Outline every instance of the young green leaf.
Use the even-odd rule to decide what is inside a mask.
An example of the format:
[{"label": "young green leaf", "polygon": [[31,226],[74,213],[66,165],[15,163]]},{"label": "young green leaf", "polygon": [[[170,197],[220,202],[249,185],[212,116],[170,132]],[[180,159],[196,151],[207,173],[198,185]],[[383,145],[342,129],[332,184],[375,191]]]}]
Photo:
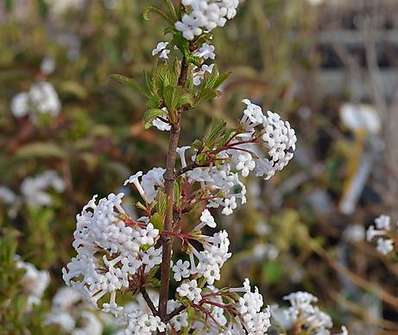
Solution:
[{"label": "young green leaf", "polygon": [[145,8],[143,15],[144,19],[148,21],[149,19],[149,15],[152,13],[157,14],[167,21],[169,24],[174,25],[175,21],[172,17],[164,12],[164,11],[159,8],[155,6],[149,6]]},{"label": "young green leaf", "polygon": [[142,87],[142,86],[137,83],[134,79],[130,78],[127,77],[120,74],[113,74],[109,77],[114,80],[120,83],[128,86],[134,90],[142,94],[146,95],[147,93]]},{"label": "young green leaf", "polygon": [[208,148],[211,149],[220,145],[225,135],[226,129],[226,122],[222,120],[213,120],[210,126],[208,131],[203,140],[204,145]]},{"label": "young green leaf", "polygon": [[169,16],[173,19],[174,22],[178,21],[178,18],[176,10],[171,0],[164,0],[168,9]]}]

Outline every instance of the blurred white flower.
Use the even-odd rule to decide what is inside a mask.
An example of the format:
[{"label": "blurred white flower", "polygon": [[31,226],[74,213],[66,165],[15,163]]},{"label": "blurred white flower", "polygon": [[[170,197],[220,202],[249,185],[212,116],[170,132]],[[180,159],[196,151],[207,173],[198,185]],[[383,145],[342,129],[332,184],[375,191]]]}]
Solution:
[{"label": "blurred white flower", "polygon": [[48,271],[39,271],[33,264],[22,261],[18,255],[16,261],[17,268],[25,270],[25,272],[22,278],[21,283],[25,292],[27,296],[27,307],[28,311],[31,310],[32,306],[40,304],[42,296],[48,285],[50,281],[50,277]]},{"label": "blurred white flower", "polygon": [[54,72],[56,66],[55,61],[52,57],[45,57],[42,62],[41,65],[41,71],[43,74],[48,75]]},{"label": "blurred white flower", "polygon": [[14,203],[17,199],[17,197],[15,193],[10,189],[6,187],[2,186],[0,186],[0,201],[4,202],[4,203],[9,205]]},{"label": "blurred white flower", "polygon": [[24,92],[16,95],[12,98],[11,103],[11,111],[14,116],[18,118],[26,116],[29,112],[29,94]]},{"label": "blurred white flower", "polygon": [[59,177],[57,173],[50,170],[34,177],[28,177],[24,179],[21,185],[21,192],[24,199],[29,205],[34,206],[48,206],[52,204],[52,200],[51,195],[46,191],[50,188],[54,189],[56,192],[61,193],[64,191],[65,185],[63,179]]},{"label": "blurred white flower", "polygon": [[50,8],[50,12],[57,16],[62,15],[71,10],[81,10],[85,4],[86,0],[47,0]]},{"label": "blurred white flower", "polygon": [[347,227],[344,232],[344,238],[349,241],[355,242],[362,241],[365,237],[365,230],[363,226],[359,224],[352,224]]},{"label": "blurred white flower", "polygon": [[358,131],[362,130],[370,134],[378,134],[381,129],[381,121],[379,115],[372,105],[358,104],[346,103],[341,106],[340,111],[340,117],[343,124],[348,128],[353,131]]},{"label": "blurred white flower", "polygon": [[12,114],[17,118],[23,117],[28,115],[31,117],[35,117],[40,114],[48,114],[54,117],[60,113],[61,105],[58,95],[53,86],[49,82],[41,81],[32,85],[32,86],[28,92],[22,92],[14,96],[11,101],[11,106],[10,106]]}]

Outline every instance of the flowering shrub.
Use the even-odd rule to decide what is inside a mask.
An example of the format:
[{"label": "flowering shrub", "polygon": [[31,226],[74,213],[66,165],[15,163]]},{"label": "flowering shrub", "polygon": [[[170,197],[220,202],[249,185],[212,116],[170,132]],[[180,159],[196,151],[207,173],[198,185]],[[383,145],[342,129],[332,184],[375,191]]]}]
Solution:
[{"label": "flowering shrub", "polygon": [[[144,215],[136,219],[128,215],[122,204],[124,193],[111,194],[96,203],[96,196],[86,205],[78,216],[73,245],[78,254],[63,271],[64,280],[69,285],[80,290],[95,305],[126,321],[124,334],[182,332],[192,329],[205,333],[233,333],[266,334],[270,324],[270,312],[257,288],[252,289],[248,279],[241,288],[217,288],[213,286],[220,277],[221,268],[231,255],[228,250],[230,243],[226,230],[207,235],[205,228],[217,229],[216,222],[208,208],[222,208],[222,214],[230,215],[237,206],[246,203],[246,188],[241,178],[253,173],[266,179],[271,178],[277,170],[282,170],[293,156],[296,140],[294,130],[276,114],[269,112],[265,116],[261,108],[245,99],[246,108],[238,128],[230,128],[222,121],[214,122],[204,137],[195,141],[191,146],[178,147],[184,114],[191,112],[199,104],[212,99],[219,94],[218,89],[227,76],[219,73],[213,62],[211,68],[204,62],[215,58],[214,47],[207,43],[211,38],[213,6],[230,18],[234,17],[237,4],[227,10],[220,2],[209,3],[202,0],[203,17],[205,32],[195,28],[196,40],[186,31],[180,34],[181,22],[177,21],[171,42],[160,42],[151,54],[158,55],[164,63],[158,64],[149,76],[144,89],[139,89],[148,97],[148,110],[144,117],[147,128],[153,126],[161,130],[170,132],[166,168],[154,168],[144,175],[141,171],[128,178],[124,184],[133,184],[143,199],[137,205]],[[126,312],[117,300],[117,295],[127,291],[142,294],[152,313],[142,311]],[[157,10],[170,21],[182,14],[184,23],[189,19],[182,6],[178,10],[168,1],[168,13]],[[160,294],[157,307],[146,292],[157,282],[160,268]],[[202,209],[198,224],[190,228],[183,226],[184,216],[193,215]],[[171,276],[178,283],[174,299],[169,300]],[[199,2],[184,3],[192,7],[192,16],[199,8]],[[129,82],[133,80],[118,76],[119,80]],[[177,155],[180,159],[180,168],[176,166]],[[223,18],[218,18],[218,25],[223,25]],[[180,257],[172,261],[173,252]],[[175,240],[181,243],[175,250]]]},{"label": "flowering shrub", "polygon": [[[225,22],[224,15],[231,19],[236,13],[237,1],[229,9],[220,2],[200,1],[186,1],[181,4],[192,8],[191,14],[184,14],[186,8],[182,6],[177,9],[168,0],[168,13],[155,9],[169,21],[175,21],[182,14],[182,21],[177,21],[171,42],[160,42],[153,51],[164,63],[158,64],[149,76],[144,89],[139,89],[148,97],[148,110],[144,117],[147,128],[154,126],[160,130],[170,132],[166,168],[154,168],[144,175],[141,170],[128,178],[123,185],[133,184],[143,200],[136,205],[144,215],[134,219],[123,208],[123,193],[109,195],[96,203],[96,196],[86,205],[78,216],[73,245],[77,254],[62,272],[66,283],[82,292],[94,305],[124,321],[125,327],[122,334],[185,333],[190,330],[204,334],[266,334],[271,324],[270,307],[264,306],[263,298],[255,286],[253,290],[247,278],[241,288],[218,288],[214,286],[220,278],[221,268],[230,257],[228,232],[219,230],[209,208],[222,208],[222,214],[229,215],[239,206],[246,203],[246,187],[241,179],[252,173],[267,180],[287,165],[295,150],[296,138],[294,130],[276,114],[269,111],[265,115],[260,107],[247,99],[243,101],[246,105],[239,128],[230,128],[222,121],[213,122],[206,135],[189,146],[178,148],[184,114],[191,112],[199,104],[214,98],[219,94],[218,89],[226,77],[219,73],[214,63],[210,67],[204,62],[215,57],[215,48],[207,43],[211,38],[210,31],[218,25],[223,26]],[[293,303],[292,319],[303,318],[311,334],[325,332],[331,325],[330,317],[310,307],[316,299],[308,294],[309,299],[288,297]],[[118,297],[129,291],[142,294],[150,311],[136,309],[132,312],[118,303]],[[200,210],[199,223],[190,227],[184,224],[184,217],[195,214]],[[157,306],[147,293],[147,288],[155,288],[160,285]],[[172,277],[177,287],[173,295],[170,289]],[[119,80],[132,83],[131,79],[118,76]],[[205,234],[208,229],[217,231],[212,234]],[[301,309],[309,315],[301,314]],[[177,167],[177,155],[180,163]]]}]

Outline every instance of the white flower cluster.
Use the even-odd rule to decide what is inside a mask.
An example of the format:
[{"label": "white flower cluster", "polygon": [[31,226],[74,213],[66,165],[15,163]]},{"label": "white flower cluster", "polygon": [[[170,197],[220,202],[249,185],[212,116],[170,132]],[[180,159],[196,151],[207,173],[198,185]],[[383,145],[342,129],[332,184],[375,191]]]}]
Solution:
[{"label": "white flower cluster", "polygon": [[82,213],[77,216],[77,225],[73,245],[78,255],[63,270],[63,276],[66,283],[71,286],[80,290],[96,305],[99,299],[110,293],[110,302],[102,305],[104,310],[112,312],[120,311],[115,300],[117,290],[129,287],[130,276],[134,276],[140,268],[146,273],[161,262],[161,249],[156,249],[154,246],[159,236],[159,231],[155,229],[146,216],[135,221],[130,219],[122,207],[121,203],[124,195],[121,193],[117,195],[111,194],[96,203],[96,196],[84,207]]},{"label": "white flower cluster", "polygon": [[[237,169],[242,171],[242,175],[246,175],[253,169],[257,175],[269,180],[277,171],[281,171],[293,157],[293,152],[295,151],[297,139],[294,129],[292,129],[288,121],[283,121],[278,114],[268,111],[265,116],[260,106],[253,104],[249,99],[242,100],[247,106],[243,113],[241,124],[246,132],[242,136],[249,139],[256,137],[267,149],[268,157],[260,157],[261,154],[255,151],[258,157],[254,158],[253,155],[244,155],[238,156]],[[248,149],[251,146],[243,148]]]},{"label": "white flower cluster", "polygon": [[[272,311],[272,315],[278,320],[281,309],[284,313],[285,317],[282,322],[285,327],[289,329],[299,326],[298,331],[302,330],[306,332],[306,334],[313,335],[330,335],[330,330],[333,326],[332,320],[330,316],[322,311],[315,305],[318,301],[318,298],[307,292],[298,291],[300,292],[291,293],[283,298],[290,302],[290,307],[286,310],[282,310],[281,308],[276,308]],[[341,335],[348,335],[347,329],[343,326]]]},{"label": "white flower cluster", "polygon": [[207,206],[210,208],[214,208],[223,207],[222,214],[226,215],[230,215],[238,206],[246,203],[246,186],[240,181],[238,172],[232,171],[230,164],[223,164],[222,166],[202,167],[198,167],[186,173],[189,183],[199,182],[206,188],[214,190],[220,195],[210,200]]},{"label": "white flower cluster", "polygon": [[[265,117],[260,106],[253,104],[248,100],[244,100],[247,105],[241,121],[243,131],[236,136],[226,149],[219,152],[216,157],[222,164],[205,167],[197,167],[185,173],[190,183],[198,182],[219,194],[208,202],[208,207],[218,208],[223,207],[222,213],[229,216],[238,206],[246,203],[246,188],[239,176],[246,177],[252,172],[257,176],[263,177],[267,180],[284,168],[293,157],[297,139],[294,131],[290,126],[289,122],[281,120],[277,114],[270,112]],[[183,147],[178,150],[182,167],[187,167],[185,152],[191,147]],[[196,152],[190,159],[195,162]],[[262,147],[266,148],[267,155],[263,153]]]},{"label": "white flower cluster", "polygon": [[27,311],[30,311],[33,306],[40,304],[44,292],[49,284],[50,280],[50,274],[46,271],[39,271],[34,265],[30,263],[24,262],[20,260],[19,256],[16,256],[16,264],[17,268],[25,270],[25,272],[22,278],[21,283],[27,297]]},{"label": "white flower cluster", "polygon": [[[161,331],[165,329],[165,325],[161,322],[159,317],[153,315],[147,304],[141,294],[137,294],[135,301],[124,306],[123,311],[118,317],[111,319],[108,323],[111,329],[112,328],[118,329],[114,335],[134,335],[132,334],[147,335],[156,334],[158,330]],[[153,303],[157,305],[159,297],[157,293],[153,291],[148,291],[148,295]]]},{"label": "white flower cluster", "polygon": [[245,291],[244,295],[239,300],[239,311],[244,321],[248,334],[256,334],[254,335],[266,334],[268,329],[270,326],[270,308],[268,307],[262,312],[263,303],[263,299],[262,295],[258,293],[258,289],[256,286],[254,292],[251,292],[250,282],[247,278],[244,283],[244,287]]},{"label": "white flower cluster", "polygon": [[367,231],[366,237],[369,242],[377,238],[377,250],[384,255],[388,254],[394,250],[394,241],[389,237],[393,233],[391,223],[391,218],[386,215],[382,215],[375,219],[375,225],[370,226]]},{"label": "white flower cluster", "polygon": [[45,81],[41,81],[32,85],[29,91],[20,93],[13,97],[11,103],[11,111],[14,116],[18,118],[27,116],[34,117],[41,114],[48,114],[54,117],[60,113],[61,105],[58,95],[52,84]]},{"label": "white flower cluster", "polygon": [[148,313],[146,313],[141,309],[134,309],[134,310],[126,314],[125,317],[127,321],[127,328],[119,333],[121,335],[150,335],[155,334],[159,331],[163,331],[166,329],[166,325],[162,322],[158,316],[154,316]]},{"label": "white flower cluster", "polygon": [[[199,66],[195,66],[192,70],[193,74],[193,84],[196,86],[200,86],[205,77],[206,73],[210,74],[214,71],[215,64],[207,64],[203,63],[199,68]],[[215,60],[216,56],[215,51],[215,47],[212,45],[207,43],[203,43],[201,47],[194,53],[195,56],[200,58],[204,61],[209,60]]]},{"label": "white flower cluster", "polygon": [[55,171],[49,170],[34,177],[28,177],[24,179],[21,185],[21,192],[23,196],[26,203],[32,206],[48,206],[52,204],[52,200],[51,195],[46,191],[50,188],[54,189],[56,192],[61,193],[65,190],[65,184],[63,179],[59,177]]},{"label": "white flower cluster", "polygon": [[230,242],[226,231],[217,232],[212,236],[203,235],[201,229],[206,226],[213,228],[217,227],[215,221],[209,210],[205,209],[202,213],[199,224],[192,230],[192,239],[195,239],[201,245],[200,252],[197,248],[190,244],[188,250],[189,261],[178,260],[172,268],[175,280],[180,281],[184,278],[196,277],[195,279],[184,281],[177,290],[181,297],[186,297],[190,300],[196,302],[200,301],[201,297],[200,293],[201,289],[197,287],[197,278],[203,278],[202,282],[213,285],[215,281],[220,279],[220,270],[224,263],[231,255],[228,251]]},{"label": "white flower cluster", "polygon": [[[176,291],[182,302],[188,305],[206,305],[205,311],[214,322],[206,324],[198,320],[194,323],[193,329],[199,329],[201,334],[265,334],[270,324],[270,314],[268,308],[262,312],[263,300],[256,287],[252,293],[249,281],[245,280],[243,288],[233,289],[222,292],[213,287],[214,282],[220,279],[220,268],[231,255],[228,251],[230,243],[226,231],[217,232],[212,236],[203,235],[201,229],[205,227],[216,228],[216,223],[209,210],[205,209],[201,214],[200,222],[191,233],[191,238],[202,245],[199,251],[192,243],[187,247],[188,261],[178,260],[172,268],[176,282],[182,281]],[[226,293],[241,293],[242,297],[235,301],[234,309],[239,315],[228,324],[227,311],[221,307],[225,303],[222,296]],[[178,321],[171,322],[176,331],[186,326],[186,314],[178,315]]]},{"label": "white flower cluster", "polygon": [[175,23],[175,28],[182,33],[185,39],[191,40],[205,32],[209,32],[218,27],[223,27],[227,21],[235,17],[239,3],[239,0],[182,0],[182,4],[188,8],[189,7],[190,11],[182,16],[182,20]]},{"label": "white flower cluster", "polygon": [[[228,289],[220,291],[212,287],[208,287],[202,290],[204,298],[200,302],[201,306],[206,306],[203,308],[204,318],[199,318],[194,322],[191,328],[198,334],[225,335],[265,335],[271,325],[270,320],[270,307],[263,308],[263,299],[257,288],[252,292],[249,280],[245,279],[243,287]],[[228,305],[225,301],[231,302],[231,299],[224,299],[223,295],[235,295],[237,294],[241,296],[233,304]],[[188,283],[187,290],[189,292],[199,290],[194,283]],[[207,323],[202,320],[208,318]]]},{"label": "white flower cluster", "polygon": [[101,335],[103,331],[103,324],[96,313],[87,306],[80,292],[71,288],[64,287],[64,288],[59,289],[53,298],[51,310],[46,319],[46,324],[58,325],[65,333],[73,335]]}]

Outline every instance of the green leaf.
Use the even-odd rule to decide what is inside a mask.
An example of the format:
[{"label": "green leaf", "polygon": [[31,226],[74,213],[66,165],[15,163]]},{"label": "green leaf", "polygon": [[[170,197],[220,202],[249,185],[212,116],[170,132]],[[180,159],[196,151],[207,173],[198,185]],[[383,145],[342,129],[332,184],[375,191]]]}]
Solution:
[{"label": "green leaf", "polygon": [[264,264],[262,271],[262,275],[264,280],[267,284],[273,284],[279,281],[283,274],[283,270],[281,266],[278,262],[273,261],[269,261]]},{"label": "green leaf", "polygon": [[159,109],[149,109],[151,110],[147,110],[144,114],[144,125],[145,129],[150,129],[148,128],[152,127],[152,123],[155,119],[159,117],[163,117],[167,116],[167,112],[163,110]]},{"label": "green leaf", "polygon": [[193,96],[189,93],[187,92],[188,93],[184,93],[180,98],[179,104],[180,106],[184,106],[188,105],[189,106],[193,106],[194,104],[194,100]]},{"label": "green leaf", "polygon": [[159,213],[155,213],[151,218],[151,222],[155,228],[160,230],[161,229],[163,228],[163,219],[160,215]]},{"label": "green leaf", "polygon": [[157,212],[162,218],[162,226],[163,224],[163,219],[165,215],[167,206],[167,197],[165,193],[161,191],[158,191],[156,207],[157,207]]},{"label": "green leaf", "polygon": [[165,87],[170,86],[177,86],[178,76],[176,69],[178,68],[178,65],[173,62],[168,63],[170,64],[163,64],[159,65],[153,70],[152,75],[152,80],[151,80],[154,93],[160,92],[162,93]]},{"label": "green leaf", "polygon": [[202,88],[197,96],[195,100],[195,104],[199,105],[204,102],[209,101],[210,101],[216,97],[217,95],[217,91],[212,88],[208,88],[202,87]]},{"label": "green leaf", "polygon": [[212,149],[218,145],[221,139],[221,141],[222,141],[224,134],[225,136],[226,126],[226,122],[222,120],[216,119],[218,120],[213,120],[203,140],[204,145],[210,149]]},{"label": "green leaf", "polygon": [[191,54],[189,50],[189,41],[184,38],[181,32],[176,32],[173,37],[173,44],[175,44],[185,57],[185,58],[189,59],[189,58]]},{"label": "green leaf", "polygon": [[174,197],[175,203],[177,207],[177,209],[180,205],[181,201],[181,186],[179,182],[176,182],[174,185]]},{"label": "green leaf", "polygon": [[167,21],[170,24],[174,26],[175,20],[159,8],[155,6],[149,6],[145,8],[144,11],[143,15],[144,19],[148,21],[151,13],[157,14]]},{"label": "green leaf", "polygon": [[197,139],[192,143],[192,148],[197,150],[199,153],[203,147],[203,142],[201,140]]},{"label": "green leaf", "polygon": [[203,82],[201,86],[201,90],[196,97],[196,105],[213,99],[217,96],[218,92],[217,90],[224,81],[229,77],[229,73],[220,74],[216,66],[215,66],[211,74],[206,74]]},{"label": "green leaf", "polygon": [[146,105],[147,105],[147,109],[158,109],[162,102],[161,98],[156,95],[152,96],[150,96],[148,97]]},{"label": "green leaf", "polygon": [[174,22],[178,21],[178,18],[176,10],[171,0],[164,0],[168,8],[169,16],[173,19],[173,23]]},{"label": "green leaf", "polygon": [[64,158],[68,155],[63,148],[55,144],[42,142],[35,143],[29,144],[20,148],[16,153],[16,157],[20,159],[43,158]]},{"label": "green leaf", "polygon": [[153,81],[149,74],[146,71],[144,74],[145,82],[145,86],[147,91],[150,96],[156,96],[156,90],[155,90]]},{"label": "green leaf", "polygon": [[219,88],[225,81],[230,76],[230,72],[226,73],[219,74],[217,79],[215,80],[213,88]]},{"label": "green leaf", "polygon": [[146,93],[145,91],[140,84],[137,83],[134,79],[130,78],[127,77],[120,74],[113,74],[109,77],[111,77],[111,79],[115,80],[120,83],[128,86],[134,90],[142,94],[146,95]]},{"label": "green leaf", "polygon": [[172,86],[166,86],[163,91],[163,97],[164,103],[170,113],[174,112],[178,106],[181,97],[180,92],[181,92],[181,88],[180,87]]}]

